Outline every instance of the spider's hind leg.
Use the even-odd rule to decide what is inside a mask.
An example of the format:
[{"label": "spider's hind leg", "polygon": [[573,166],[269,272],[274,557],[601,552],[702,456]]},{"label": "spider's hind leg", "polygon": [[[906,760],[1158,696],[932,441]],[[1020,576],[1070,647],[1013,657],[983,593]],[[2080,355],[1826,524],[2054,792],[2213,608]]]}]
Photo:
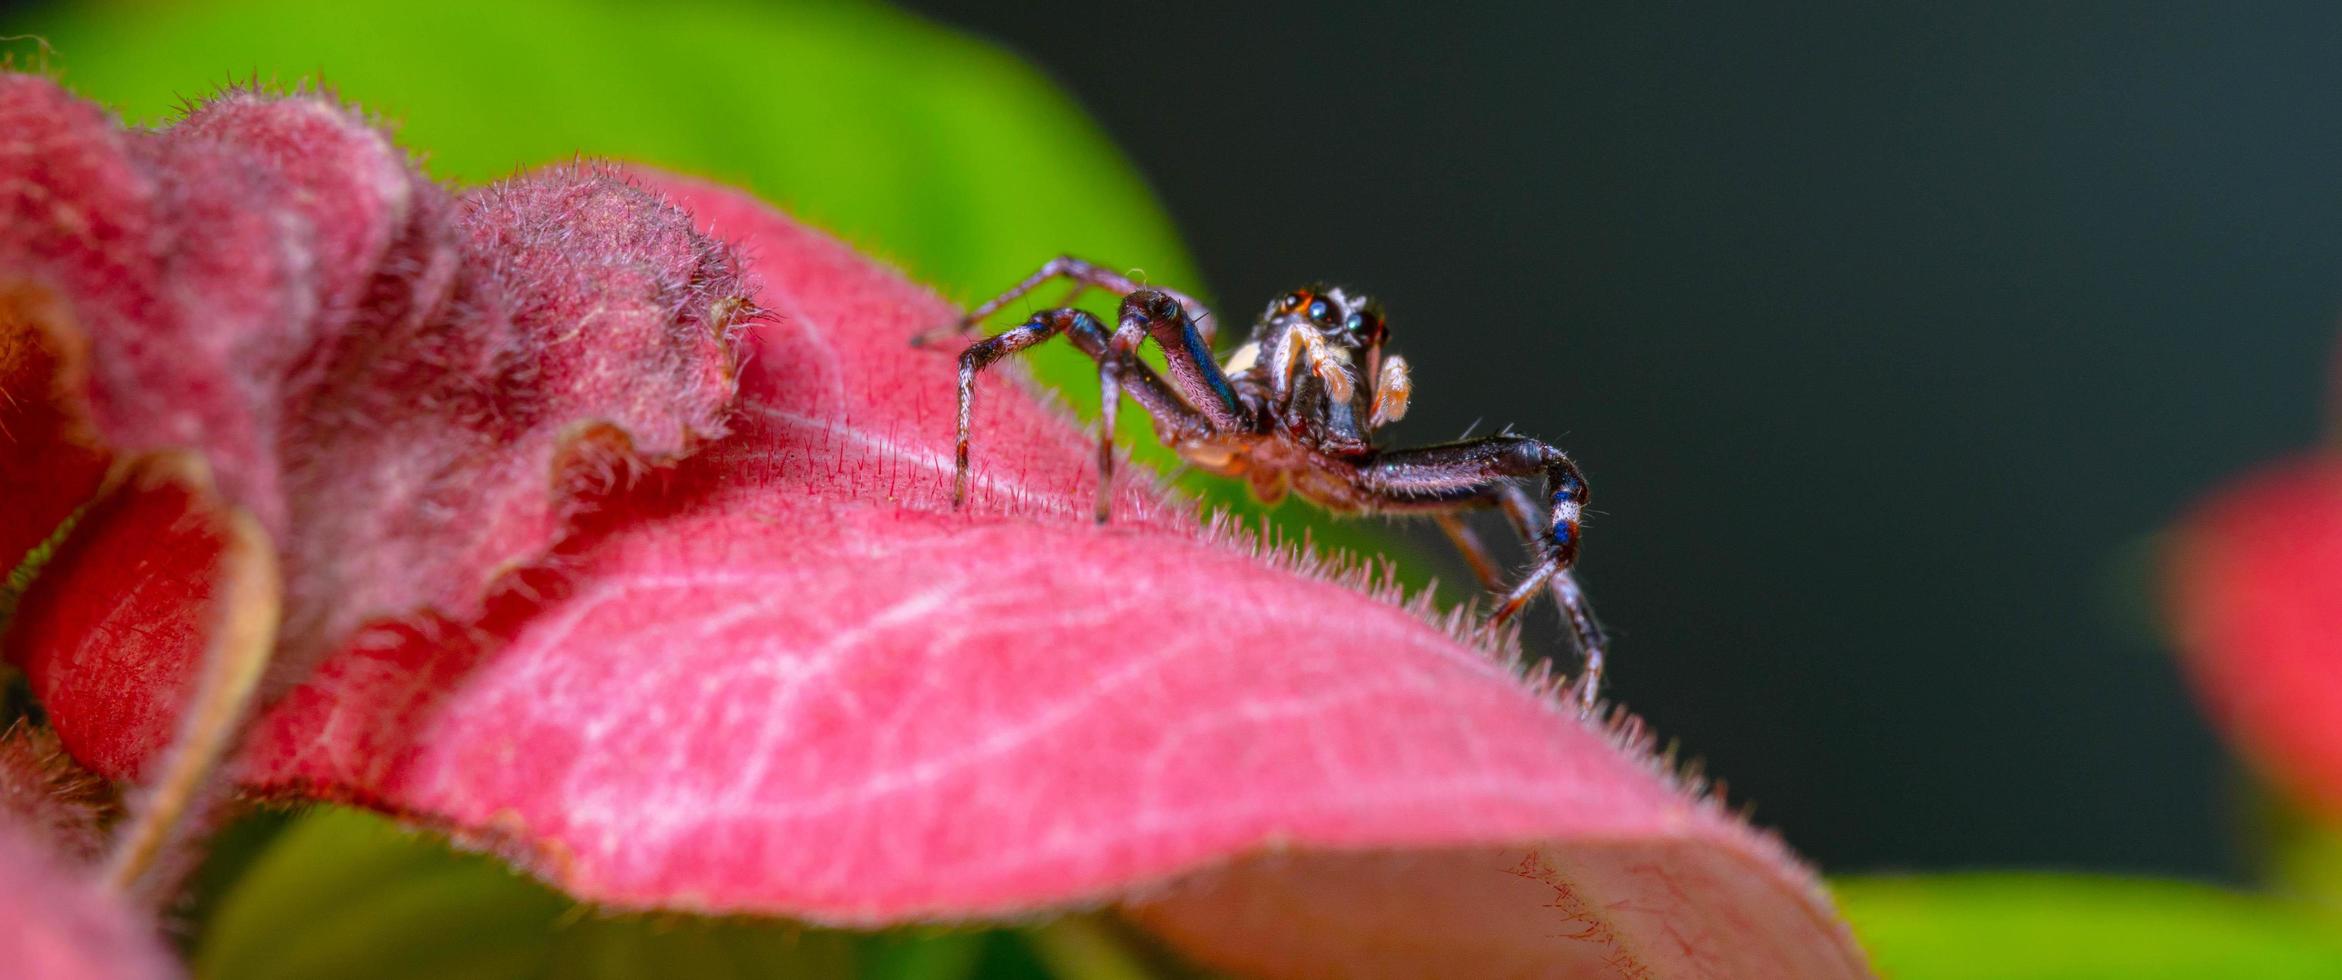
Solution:
[{"label": "spider's hind leg", "polygon": [[1505,587],[1496,565],[1479,536],[1458,513],[1441,511],[1432,513],[1431,517],[1465,561],[1483,588],[1491,592],[1503,591]]},{"label": "spider's hind leg", "polygon": [[[1538,566],[1513,590],[1490,618],[1491,624],[1500,623],[1531,601],[1540,579],[1571,627],[1574,642],[1582,657],[1582,677],[1577,691],[1581,707],[1591,709],[1604,676],[1607,639],[1570,567],[1574,562],[1574,551],[1567,562],[1552,554],[1545,555]],[[1518,483],[1507,485],[1503,494],[1503,506],[1515,527],[1522,530],[1525,539],[1535,541],[1540,516],[1535,501]],[[1579,481],[1574,513],[1583,510],[1583,482]],[[1556,494],[1555,511],[1564,507]],[[1551,522],[1558,527],[1561,518],[1554,517]]]},{"label": "spider's hind leg", "polygon": [[[1429,513],[1437,517],[1479,572],[1489,564],[1477,541],[1455,516],[1465,508],[1499,506],[1530,545],[1538,563],[1509,591],[1487,619],[1491,627],[1507,622],[1542,591],[1551,592],[1571,628],[1573,640],[1584,661],[1577,692],[1582,708],[1593,707],[1606,665],[1606,638],[1571,570],[1577,556],[1583,510],[1588,497],[1585,480],[1566,454],[1544,442],[1519,436],[1495,436],[1438,446],[1380,453],[1358,471],[1358,488],[1372,498],[1372,506],[1381,511]],[[1543,476],[1548,503],[1542,508],[1518,481]]]}]

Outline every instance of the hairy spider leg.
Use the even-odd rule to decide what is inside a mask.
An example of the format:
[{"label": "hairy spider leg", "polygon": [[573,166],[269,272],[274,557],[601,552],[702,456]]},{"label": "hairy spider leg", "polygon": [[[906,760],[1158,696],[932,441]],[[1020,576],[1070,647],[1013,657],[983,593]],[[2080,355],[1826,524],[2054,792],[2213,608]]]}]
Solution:
[{"label": "hairy spider leg", "polygon": [[[1531,545],[1538,562],[1489,615],[1486,625],[1496,627],[1518,613],[1541,589],[1550,591],[1571,627],[1584,667],[1578,691],[1581,708],[1593,707],[1605,667],[1606,639],[1570,569],[1577,557],[1587,486],[1575,464],[1559,448],[1522,436],[1493,436],[1444,445],[1382,452],[1360,466],[1359,487],[1373,496],[1372,507],[1385,511],[1413,511],[1450,515],[1460,508],[1499,506]],[[1449,532],[1476,567],[1488,562],[1485,552],[1461,525],[1464,536]],[[1549,504],[1542,509],[1516,481],[1542,475]]]},{"label": "hairy spider leg", "polygon": [[[1603,656],[1608,642],[1570,571],[1558,570],[1543,582],[1555,593],[1557,604],[1569,619],[1577,644],[1585,656],[1585,675],[1598,681],[1604,669]],[[1508,590],[1490,553],[1476,531],[1454,511],[1440,511],[1430,515],[1465,560],[1482,586],[1488,591],[1506,593],[1509,600],[1516,590]],[[1536,528],[1540,522],[1533,497],[1518,483],[1509,483],[1502,492],[1502,509],[1524,541],[1536,541]],[[1535,575],[1524,582],[1532,587],[1525,593],[1534,595]]]},{"label": "hairy spider leg", "polygon": [[[948,336],[968,333],[985,319],[1056,277],[1073,280],[1074,287],[1058,305],[1070,308],[1086,290],[1094,288],[1125,295],[1147,287],[1126,275],[1069,255],[1062,255],[1046,261],[1034,272],[1005,292],[976,307],[955,323],[942,326],[917,334],[912,341],[913,346],[924,346]],[[1202,304],[1177,291],[1157,288],[1175,299],[1190,311],[1208,344],[1216,334],[1216,320]]]},{"label": "hairy spider leg", "polygon": [[[1575,643],[1582,657],[1584,679],[1579,686],[1578,695],[1582,707],[1591,709],[1604,675],[1607,638],[1569,566],[1552,566],[1546,585],[1570,625]],[[1535,499],[1519,483],[1511,483],[1504,490],[1503,505],[1508,517],[1525,540],[1534,541],[1541,517]],[[1508,595],[1507,600],[1516,610],[1532,598],[1533,594]],[[1577,501],[1578,511],[1582,514],[1585,498],[1581,479]],[[1538,576],[1532,572],[1523,585],[1534,582]]]},{"label": "hairy spider leg", "polygon": [[1484,589],[1491,592],[1505,591],[1506,586],[1485,545],[1474,530],[1456,512],[1440,511],[1429,515],[1466,561],[1475,577]]},{"label": "hairy spider leg", "polygon": [[1252,420],[1210,351],[1210,346],[1176,294],[1164,290],[1142,289],[1126,294],[1118,313],[1118,325],[1099,358],[1101,389],[1101,491],[1095,515],[1101,524],[1109,520],[1111,500],[1102,487],[1111,480],[1113,462],[1110,444],[1105,444],[1115,425],[1119,403],[1118,378],[1143,365],[1136,356],[1139,347],[1151,336],[1163,351],[1170,381],[1201,428],[1190,433],[1197,436],[1250,429]]},{"label": "hairy spider leg", "polygon": [[1188,315],[1177,295],[1168,291],[1143,288],[1126,295],[1119,307],[1117,327],[1108,343],[1108,356],[1135,361],[1136,351],[1146,339],[1153,338],[1164,354],[1170,381],[1193,409],[1203,416],[1215,433],[1245,429],[1251,421],[1193,317]]},{"label": "hairy spider leg", "polygon": [[1089,312],[1070,307],[1041,311],[1020,326],[972,344],[959,357],[956,456],[953,504],[956,510],[965,501],[969,470],[974,375],[1002,358],[1027,349],[1061,333],[1101,364],[1101,379],[1111,393],[1101,420],[1100,441],[1101,478],[1099,494],[1101,516],[1111,500],[1113,407],[1126,390],[1164,430],[1182,434],[1208,432],[1208,420],[1185,403],[1151,368],[1135,359],[1108,358],[1109,336],[1102,323]]}]

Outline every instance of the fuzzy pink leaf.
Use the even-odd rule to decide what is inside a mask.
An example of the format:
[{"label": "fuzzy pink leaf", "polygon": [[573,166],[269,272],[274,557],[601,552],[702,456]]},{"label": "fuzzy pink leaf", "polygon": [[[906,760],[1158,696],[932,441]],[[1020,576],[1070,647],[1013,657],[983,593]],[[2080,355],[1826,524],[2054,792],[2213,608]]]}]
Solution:
[{"label": "fuzzy pink leaf", "polygon": [[12,823],[0,818],[0,974],[42,980],[138,980],[179,975],[148,922],[120,900],[57,859],[39,835],[28,834]]},{"label": "fuzzy pink leaf", "polygon": [[[553,168],[456,198],[424,179],[380,130],[324,97],[225,92],[161,131],[132,131],[41,77],[0,75],[0,336],[36,327],[77,356],[71,394],[84,398],[96,442],[119,453],[192,460],[166,469],[223,506],[249,512],[272,538],[287,590],[279,656],[290,677],[369,623],[434,613],[474,615],[493,581],[543,555],[597,486],[636,462],[675,459],[722,430],[733,389],[730,329],[746,308],[732,256],[654,198],[596,167]],[[123,582],[81,581],[73,588],[119,595]],[[131,569],[130,552],[83,567]],[[178,618],[198,621],[189,595]]]},{"label": "fuzzy pink leaf", "polygon": [[1005,916],[1113,900],[1202,959],[1227,967],[1296,976],[1340,964],[1367,972],[1783,977],[1860,975],[1862,961],[1808,876],[1773,843],[1671,784],[1633,743],[1573,713],[1416,613],[1262,559],[1236,535],[1196,530],[1144,485],[1121,488],[1121,520],[1103,531],[1086,523],[1087,440],[1005,382],[986,388],[975,513],[948,510],[951,357],[908,350],[903,339],[954,311],[885,271],[733,194],[687,185],[677,192],[713,234],[743,242],[779,318],[756,336],[734,435],[602,511],[543,574],[460,635],[395,632],[343,652],[264,721],[242,773],[257,792],[351,798],[415,816],[502,851],[576,894],[611,904],[779,914],[845,925]]}]

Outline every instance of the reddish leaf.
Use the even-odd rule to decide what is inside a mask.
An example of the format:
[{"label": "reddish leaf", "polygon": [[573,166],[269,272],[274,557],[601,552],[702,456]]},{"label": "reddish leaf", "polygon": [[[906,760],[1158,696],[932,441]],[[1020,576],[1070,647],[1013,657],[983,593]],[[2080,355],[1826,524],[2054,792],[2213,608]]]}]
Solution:
[{"label": "reddish leaf", "polygon": [[[89,410],[102,443],[120,451],[190,453],[195,492],[252,513],[274,539],[288,591],[280,657],[297,671],[368,623],[431,611],[475,615],[490,582],[542,556],[589,491],[641,460],[674,459],[721,430],[732,387],[729,329],[746,309],[731,255],[654,198],[595,168],[555,168],[454,200],[424,179],[378,131],[322,98],[227,93],[160,133],[130,133],[44,79],[8,74],[0,83],[0,294],[53,296],[63,325],[87,351]],[[104,595],[128,591],[102,577],[67,586]],[[132,570],[132,550],[83,567]],[[194,608],[156,616],[200,623]],[[148,597],[188,608],[188,595]]]},{"label": "reddish leaf", "polygon": [[979,408],[979,490],[973,515],[948,511],[950,358],[910,352],[902,338],[952,314],[934,298],[733,194],[683,190],[711,232],[745,240],[779,319],[758,336],[735,435],[605,510],[561,552],[560,577],[541,576],[463,633],[406,631],[342,653],[263,722],[242,777],[257,791],[352,798],[413,815],[501,849],[577,894],[613,904],[774,913],[853,924],[1011,915],[1072,903],[1130,899],[1133,913],[1210,962],[1286,975],[1343,963],[1404,973],[1613,967],[1623,975],[1818,976],[1860,974],[1860,960],[1808,878],[1771,843],[1676,789],[1639,753],[1410,612],[1256,558],[1241,541],[1188,527],[1145,486],[1122,488],[1120,521],[1104,531],[1087,524],[1088,442],[1007,384],[989,385]]},{"label": "reddish leaf", "polygon": [[77,535],[60,547],[26,598],[7,638],[23,665],[31,686],[59,727],[75,757],[101,772],[125,779],[137,779],[177,733],[181,708],[195,689],[196,662],[217,617],[211,614],[220,581],[218,564],[229,533],[206,498],[189,487],[190,479],[158,471],[152,480],[96,502],[79,526]]},{"label": "reddish leaf", "polygon": [[58,316],[52,298],[43,290],[0,287],[0,487],[7,487],[7,505],[0,508],[0,576],[17,564],[96,491],[107,460],[83,420],[73,413],[79,398],[70,390],[79,368],[57,348],[70,341],[70,334],[51,329]]},{"label": "reddish leaf", "polygon": [[2258,766],[2305,801],[2342,816],[2342,461],[2317,458],[2295,461],[2257,474],[2218,494],[2181,522],[2170,564],[2171,598],[2184,658],[2210,715]]},{"label": "reddish leaf", "polygon": [[[114,216],[139,213],[135,174],[122,158],[124,140],[102,113],[44,84],[17,83],[14,76],[0,75],[0,121],[49,115],[58,125],[25,132],[0,124],[0,217],[8,231],[0,236],[0,487],[6,487],[6,506],[0,506],[0,575],[15,565],[96,489],[105,462],[78,406],[84,352],[57,292],[82,295],[115,309],[134,301],[132,290],[115,288],[133,277],[105,261],[109,242],[137,231],[121,229]],[[52,197],[48,187],[93,186],[118,191],[114,198],[93,200],[88,211]],[[17,271],[53,268],[48,275],[27,275]]]},{"label": "reddish leaf", "polygon": [[11,821],[0,819],[0,970],[9,976],[50,980],[104,980],[171,977],[178,974],[146,920],[130,911],[120,900],[56,860],[38,834],[27,834]]}]

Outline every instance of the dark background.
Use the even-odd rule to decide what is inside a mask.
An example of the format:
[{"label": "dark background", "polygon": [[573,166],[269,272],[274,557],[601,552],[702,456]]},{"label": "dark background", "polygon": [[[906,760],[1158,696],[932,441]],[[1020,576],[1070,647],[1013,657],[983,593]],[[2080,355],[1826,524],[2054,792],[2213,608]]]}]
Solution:
[{"label": "dark background", "polygon": [[1511,424],[1571,449],[1596,490],[1583,576],[1617,639],[1614,690],[1829,871],[2020,865],[2237,875],[2242,780],[2193,710],[2153,621],[2154,533],[2223,478],[2318,438],[2342,265],[2342,13],[2331,8],[1957,3],[1896,10],[1721,4],[1501,11],[1446,4],[1367,9],[1326,2],[1238,12],[1181,3],[919,3],[908,5],[1021,50],[1083,100],[1161,191],[1225,308],[1248,313],[1287,286],[1326,276],[1383,295],[1419,385],[1401,441],[1428,442]]}]

